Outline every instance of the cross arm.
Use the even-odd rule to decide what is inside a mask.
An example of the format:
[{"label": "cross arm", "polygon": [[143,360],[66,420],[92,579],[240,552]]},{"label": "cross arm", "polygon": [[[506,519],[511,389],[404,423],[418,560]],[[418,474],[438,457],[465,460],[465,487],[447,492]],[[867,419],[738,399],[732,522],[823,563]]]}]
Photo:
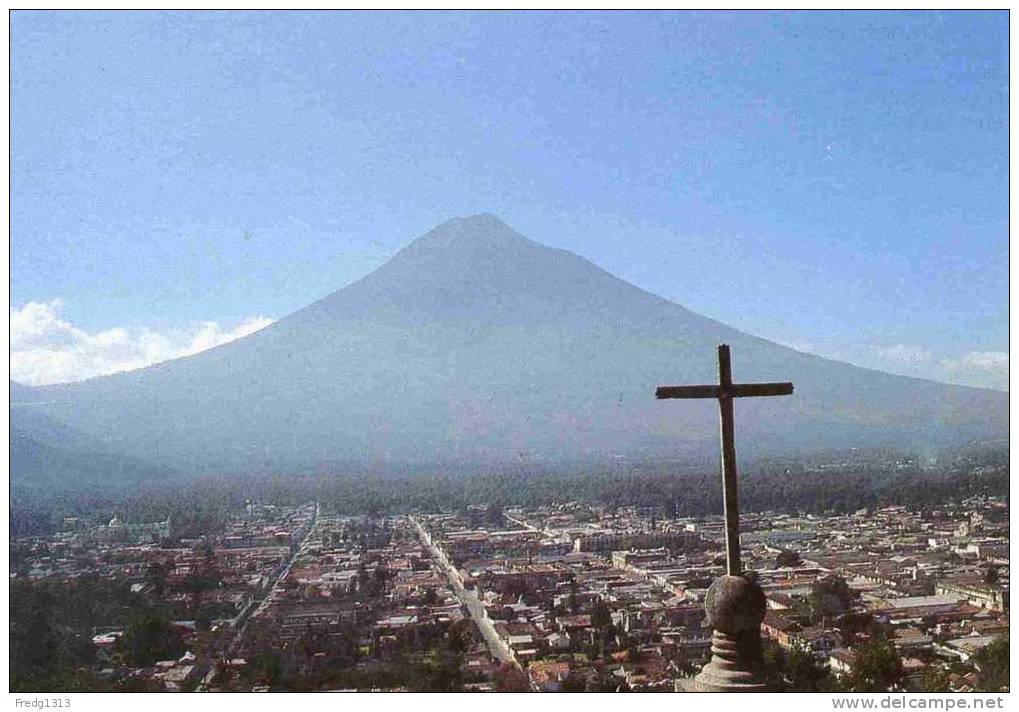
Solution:
[{"label": "cross arm", "polygon": [[672,399],[719,398],[721,394],[721,390],[719,386],[715,385],[694,385],[692,386],[661,386],[656,389],[655,393],[656,399]]},{"label": "cross arm", "polygon": [[789,395],[793,393],[793,384],[790,382],[782,382],[780,383],[757,383],[735,384],[731,385],[730,394],[733,397],[752,397]]},{"label": "cross arm", "polygon": [[759,383],[733,384],[724,390],[722,386],[714,385],[670,386],[659,386],[655,392],[656,399],[696,399],[730,397],[755,397],[789,395],[793,393],[793,384],[789,382],[781,383]]}]

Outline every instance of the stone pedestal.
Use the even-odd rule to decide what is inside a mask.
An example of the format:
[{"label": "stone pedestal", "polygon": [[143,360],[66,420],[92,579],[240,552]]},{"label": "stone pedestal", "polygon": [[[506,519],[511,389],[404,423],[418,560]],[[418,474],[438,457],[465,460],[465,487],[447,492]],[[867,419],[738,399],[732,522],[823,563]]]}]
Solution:
[{"label": "stone pedestal", "polygon": [[709,624],[713,627],[712,659],[694,680],[694,689],[698,691],[725,692],[762,692],[768,690],[761,676],[761,648],[760,625],[763,620],[766,606],[766,598],[758,585],[744,576],[725,575],[716,579],[708,590],[705,605]]}]

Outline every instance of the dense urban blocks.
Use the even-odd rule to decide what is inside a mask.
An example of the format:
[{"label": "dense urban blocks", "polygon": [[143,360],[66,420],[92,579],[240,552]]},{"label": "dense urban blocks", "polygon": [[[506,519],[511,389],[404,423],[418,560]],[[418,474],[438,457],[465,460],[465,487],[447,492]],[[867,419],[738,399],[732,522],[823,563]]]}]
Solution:
[{"label": "dense urban blocks", "polygon": [[724,576],[724,521],[718,516],[669,516],[659,509],[561,500],[513,508],[482,502],[431,513],[341,515],[319,503],[278,505],[259,498],[210,518],[198,507],[172,515],[167,535],[165,512],[150,527],[127,512],[68,517],[54,533],[20,536],[12,542],[11,688],[22,691],[71,689],[138,690],[688,690],[713,677],[755,625],[763,643],[745,656],[759,661],[746,683],[776,690],[996,690],[1007,684],[1008,591],[1008,506],[1003,497],[972,495],[919,509],[895,505],[827,514],[748,511],[741,518],[744,566],[756,581]]}]

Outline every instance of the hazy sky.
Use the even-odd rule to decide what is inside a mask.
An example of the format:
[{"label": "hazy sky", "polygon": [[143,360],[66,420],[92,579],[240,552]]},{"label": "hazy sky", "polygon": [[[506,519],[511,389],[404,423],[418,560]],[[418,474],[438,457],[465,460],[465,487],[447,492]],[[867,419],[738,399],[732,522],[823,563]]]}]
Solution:
[{"label": "hazy sky", "polygon": [[306,13],[13,13],[11,21],[11,271],[12,377],[29,382],[68,380],[193,352],[248,332],[368,273],[410,240],[451,216],[492,211],[531,239],[579,253],[633,283],[739,328],[805,350],[899,373],[1007,388],[1008,16],[1002,13]]}]

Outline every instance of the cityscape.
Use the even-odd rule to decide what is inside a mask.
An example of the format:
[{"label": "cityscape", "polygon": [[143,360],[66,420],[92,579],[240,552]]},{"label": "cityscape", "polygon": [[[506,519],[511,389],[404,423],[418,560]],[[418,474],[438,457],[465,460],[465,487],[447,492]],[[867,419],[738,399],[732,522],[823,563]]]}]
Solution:
[{"label": "cityscape", "polygon": [[[66,517],[54,533],[12,539],[12,686],[57,684],[75,690],[188,691],[686,691],[710,655],[711,631],[705,622],[704,599],[710,583],[725,570],[724,525],[720,516],[669,516],[645,507],[604,506],[562,498],[540,506],[517,507],[480,503],[441,513],[339,515],[315,501],[290,507],[251,501],[229,514],[214,532],[178,532],[172,518],[152,522]],[[918,509],[900,505],[874,506],[843,513],[746,512],[741,523],[744,564],[768,598],[761,630],[765,673],[772,688],[796,691],[999,691],[1008,687],[1009,549],[1007,496],[975,494]],[[1005,467],[972,466],[980,474]]]},{"label": "cityscape", "polygon": [[[347,705],[331,692],[370,693],[352,699],[448,710],[468,692],[498,710],[519,709],[522,697],[533,693],[664,693],[702,697],[645,697],[643,704],[817,711],[1003,709],[1010,693],[1010,9],[13,9],[9,14],[9,698],[16,709]],[[562,697],[523,698],[538,707],[560,707]],[[584,708],[615,705],[615,698],[585,698]]]}]

